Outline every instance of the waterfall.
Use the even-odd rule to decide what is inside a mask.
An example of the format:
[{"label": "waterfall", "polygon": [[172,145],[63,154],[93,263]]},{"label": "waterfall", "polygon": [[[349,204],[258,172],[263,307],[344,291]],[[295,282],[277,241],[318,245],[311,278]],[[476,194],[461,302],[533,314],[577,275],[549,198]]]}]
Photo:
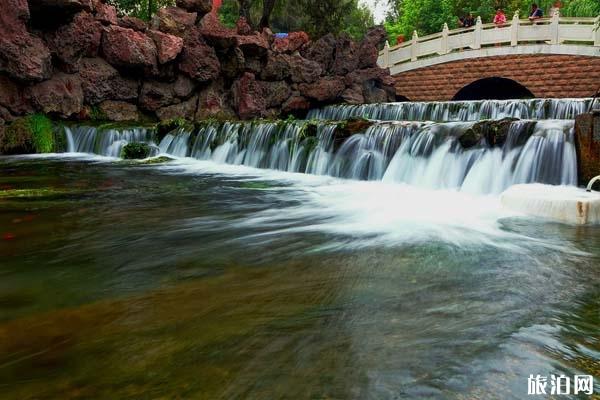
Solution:
[{"label": "waterfall", "polygon": [[[69,151],[91,153],[116,157],[126,143],[143,142],[151,144],[158,152],[176,157],[186,157],[218,163],[330,176],[346,179],[383,181],[436,189],[448,189],[476,193],[500,193],[512,185],[526,183],[541,183],[557,185],[575,185],[577,181],[576,157],[573,116],[589,105],[589,100],[537,100],[377,104],[360,106],[333,106],[311,111],[312,120],[233,122],[206,122],[195,128],[178,128],[165,135],[156,146],[155,131],[146,128],[104,129],[83,126],[66,130]],[[371,114],[379,119],[367,121],[356,131],[350,131],[351,121],[344,120],[357,113]],[[334,117],[341,120],[330,121]]]}]

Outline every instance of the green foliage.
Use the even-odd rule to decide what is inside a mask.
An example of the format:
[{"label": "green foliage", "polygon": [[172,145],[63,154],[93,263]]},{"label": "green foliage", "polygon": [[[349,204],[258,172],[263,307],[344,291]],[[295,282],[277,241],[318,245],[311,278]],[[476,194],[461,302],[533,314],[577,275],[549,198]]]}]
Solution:
[{"label": "green foliage", "polygon": [[118,10],[120,15],[128,15],[137,17],[147,21],[150,20],[156,11],[161,8],[175,5],[175,0],[108,0],[108,3],[114,5]]},{"label": "green foliage", "polygon": [[49,153],[55,151],[55,141],[53,127],[51,120],[45,116],[40,114],[36,114],[30,116],[17,119],[0,132],[0,154],[20,154],[43,153]]},{"label": "green foliage", "polygon": [[136,142],[125,145],[121,151],[121,158],[126,159],[144,159],[149,157],[150,153],[150,146],[146,143],[141,143]]}]

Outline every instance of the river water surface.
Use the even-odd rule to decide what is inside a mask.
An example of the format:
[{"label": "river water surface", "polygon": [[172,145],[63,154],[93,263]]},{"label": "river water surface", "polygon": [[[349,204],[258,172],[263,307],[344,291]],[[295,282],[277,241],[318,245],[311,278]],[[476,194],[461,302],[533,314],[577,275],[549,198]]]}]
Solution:
[{"label": "river water surface", "polygon": [[529,374],[590,374],[596,377],[596,393],[600,392],[600,228],[561,225],[509,214],[500,208],[497,195],[477,195],[374,181],[349,181],[332,177],[289,173],[185,159],[161,165],[136,165],[90,156],[59,155],[46,157],[0,157],[0,398],[9,399],[525,399]]}]

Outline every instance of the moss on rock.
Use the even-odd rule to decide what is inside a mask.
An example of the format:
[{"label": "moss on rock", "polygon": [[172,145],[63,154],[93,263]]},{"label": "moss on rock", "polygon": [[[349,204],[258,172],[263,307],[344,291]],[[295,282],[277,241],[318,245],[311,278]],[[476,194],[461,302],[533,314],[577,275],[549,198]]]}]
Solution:
[{"label": "moss on rock", "polygon": [[134,143],[130,143],[124,146],[121,152],[121,158],[126,159],[144,159],[149,157],[151,151],[150,146],[146,143],[140,143],[136,142]]},{"label": "moss on rock", "polygon": [[44,115],[40,114],[36,114],[17,119],[0,131],[0,154],[19,154],[50,153],[56,150],[55,133],[53,127],[52,121]]}]

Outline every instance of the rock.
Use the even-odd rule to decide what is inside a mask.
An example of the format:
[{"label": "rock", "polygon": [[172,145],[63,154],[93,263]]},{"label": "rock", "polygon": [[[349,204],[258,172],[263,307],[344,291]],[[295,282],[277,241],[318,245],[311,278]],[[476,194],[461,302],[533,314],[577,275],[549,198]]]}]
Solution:
[{"label": "rock", "polygon": [[176,118],[184,118],[189,120],[193,119],[196,113],[198,100],[197,96],[195,96],[190,99],[181,103],[161,108],[156,111],[157,116],[161,121],[170,120]]},{"label": "rock", "polygon": [[265,56],[268,52],[270,46],[268,41],[264,35],[258,34],[254,34],[252,35],[239,35],[237,38],[238,45],[243,52],[245,57],[261,57]]},{"label": "rock", "polygon": [[200,33],[208,44],[218,49],[227,49],[236,45],[237,43],[237,34],[235,30],[225,27],[220,21],[216,14],[210,13],[203,17],[199,24],[200,29]]},{"label": "rock", "polygon": [[58,27],[69,23],[75,14],[82,11],[93,12],[92,0],[29,0],[29,6],[31,14],[31,26],[36,29],[47,30],[52,30]]},{"label": "rock", "polygon": [[363,68],[376,67],[379,54],[379,46],[385,41],[387,34],[385,30],[381,25],[370,29],[360,44],[358,56],[359,60],[359,68]]},{"label": "rock", "polygon": [[224,88],[223,82],[221,80],[217,81],[213,81],[210,85],[199,92],[198,106],[196,115],[196,119],[218,118],[221,119],[231,119],[236,117],[234,111],[230,108],[227,93]]},{"label": "rock", "polygon": [[[387,82],[386,78],[390,77],[389,69],[383,69],[378,67],[370,68],[355,70],[346,75],[345,80],[346,84],[349,86],[353,84],[361,84],[367,81],[374,80],[381,82]],[[393,84],[393,81],[390,82]]]},{"label": "rock", "polygon": [[254,73],[243,73],[245,74],[233,83],[232,90],[234,107],[238,115],[242,119],[246,119],[264,116],[266,110],[266,102],[262,88],[262,86],[256,81]]},{"label": "rock", "polygon": [[[514,121],[519,120],[516,118],[504,118],[500,120],[485,120],[477,122],[469,129],[464,132],[458,139],[459,142],[464,149],[468,149],[481,144],[490,147],[502,147],[506,141],[510,127]],[[515,146],[523,146],[528,140],[533,133],[535,126],[535,122],[532,122],[527,128],[523,130],[524,134],[516,140]]]},{"label": "rock", "polygon": [[39,110],[47,114],[54,114],[64,118],[67,118],[74,114],[79,113],[83,107],[84,95],[80,79],[78,75],[73,75],[62,73],[57,73],[48,80],[26,88],[26,95],[30,98],[33,105]]},{"label": "rock", "polygon": [[114,6],[102,3],[99,3],[96,7],[96,19],[102,23],[106,25],[117,25],[118,21],[116,8]]},{"label": "rock", "polygon": [[2,106],[0,106],[0,127],[16,119],[17,118],[13,116],[8,109]]},{"label": "rock", "polygon": [[358,53],[359,55],[359,49],[358,44],[351,39],[347,34],[343,33],[338,38],[336,43],[334,60],[332,66],[332,72],[337,75],[345,75],[357,69],[359,64]]},{"label": "rock", "polygon": [[260,75],[263,70],[265,65],[263,61],[260,58],[256,57],[245,57],[245,68],[246,72],[250,72],[256,75]]},{"label": "rock", "polygon": [[153,39],[157,49],[158,59],[159,63],[162,64],[172,61],[179,55],[183,48],[183,39],[180,37],[154,30],[151,30],[146,33]]},{"label": "rock", "polygon": [[46,117],[42,115],[30,115],[32,116],[22,117],[15,120],[8,126],[1,127],[0,132],[0,154],[21,154],[44,153],[49,153],[56,150],[56,145],[54,137],[52,122]]},{"label": "rock", "polygon": [[155,111],[160,108],[173,104],[175,99],[175,95],[173,87],[173,84],[154,81],[147,81],[142,84],[138,103],[141,108],[150,111]]},{"label": "rock", "polygon": [[298,52],[291,57],[290,62],[290,66],[291,78],[293,82],[298,83],[311,83],[316,81],[321,75],[323,71],[320,64],[314,61],[303,58]]},{"label": "rock", "polygon": [[132,29],[137,31],[144,32],[147,30],[147,26],[146,22],[136,17],[126,16],[124,16],[118,20],[118,25],[124,28]]},{"label": "rock", "polygon": [[104,32],[102,43],[102,49],[106,60],[114,66],[137,69],[149,69],[156,70],[157,66],[157,50],[153,40],[144,34],[134,30],[113,25],[107,28]]},{"label": "rock", "polygon": [[178,36],[184,37],[189,29],[195,24],[198,15],[194,12],[190,13],[184,10],[176,7],[168,7],[159,9],[153,19],[152,24],[153,29]]},{"label": "rock", "polygon": [[282,105],[282,112],[285,114],[302,115],[309,111],[311,107],[310,101],[296,92],[292,94],[290,98]]},{"label": "rock", "polygon": [[320,102],[330,102],[339,98],[346,86],[341,78],[331,77],[325,77],[314,83],[308,84],[301,84],[299,87],[302,95]]},{"label": "rock", "polygon": [[373,81],[368,81],[363,84],[363,94],[365,103],[373,104],[376,103],[384,103],[388,101],[388,95],[386,91],[380,87]]},{"label": "rock", "polygon": [[192,28],[184,40],[184,45],[179,64],[179,69],[193,79],[199,82],[206,82],[216,79],[220,73],[220,64],[215,52],[214,48],[207,45],[200,35],[196,28]]},{"label": "rock", "polygon": [[364,104],[365,100],[363,94],[363,86],[359,84],[355,84],[345,90],[342,94],[342,98],[345,103],[350,104]]},{"label": "rock", "polygon": [[190,96],[193,92],[196,86],[194,82],[189,78],[183,75],[178,75],[173,87],[173,90],[176,96],[182,98],[186,98]]},{"label": "rock", "polygon": [[244,71],[245,65],[245,59],[242,51],[236,47],[231,48],[220,57],[221,67],[221,74],[225,77],[229,79],[234,79],[241,75]]},{"label": "rock", "polygon": [[98,105],[100,111],[107,120],[119,122],[130,121],[136,121],[139,119],[139,115],[137,107],[133,104],[121,101],[106,100]]},{"label": "rock", "polygon": [[1,8],[2,12],[0,16],[0,22],[2,22],[2,25],[8,28],[12,24],[16,24],[20,26],[25,23],[29,22],[30,16],[29,5],[27,0],[2,0],[0,9]]},{"label": "rock", "polygon": [[80,64],[81,67],[79,73],[86,103],[91,104],[96,104],[106,100],[132,100],[137,99],[139,86],[138,82],[131,79],[123,78],[116,69],[101,58],[84,58]]},{"label": "rock", "polygon": [[265,99],[267,108],[279,107],[283,103],[290,97],[292,92],[291,89],[287,83],[283,81],[278,81],[270,82],[260,81],[258,82],[262,89]]},{"label": "rock", "polygon": [[287,38],[275,38],[272,47],[275,52],[284,53],[292,53],[299,50],[310,41],[308,34],[304,32],[293,32],[289,33]]},{"label": "rock", "polygon": [[[18,84],[7,77],[0,74],[0,105],[5,107],[13,114],[19,115],[33,112],[34,110],[25,98],[23,88]],[[5,115],[1,117],[5,120],[9,120],[9,118]]]},{"label": "rock", "polygon": [[61,64],[66,71],[71,73],[77,71],[79,67],[79,62],[82,57],[93,57],[97,55],[101,40],[102,34],[102,25],[89,13],[84,11],[77,14],[70,24],[62,26],[57,30],[46,35],[46,42],[51,52]]},{"label": "rock", "polygon": [[200,17],[211,12],[213,4],[213,0],[176,0],[176,6],[182,8],[190,12],[196,12]]},{"label": "rock", "polygon": [[600,115],[597,111],[578,115],[575,122],[576,148],[578,163],[578,167],[579,185],[586,186],[592,178],[600,174]]},{"label": "rock", "polygon": [[138,159],[143,159],[148,158],[151,154],[151,150],[150,146],[146,143],[136,142],[132,142],[134,143],[129,143],[124,146],[121,151],[120,157],[127,160]]},{"label": "rock", "polygon": [[290,55],[286,54],[280,54],[269,52],[269,53],[265,67],[261,69],[260,74],[261,79],[269,81],[272,80],[283,80],[288,79],[291,75],[291,67],[292,59]]},{"label": "rock", "polygon": [[320,63],[324,71],[329,71],[332,67],[336,45],[336,40],[333,34],[329,34],[325,36],[309,45],[306,51],[304,51],[303,56],[308,59]]},{"label": "rock", "polygon": [[253,34],[253,30],[251,26],[248,23],[245,17],[241,17],[237,20],[236,25],[236,30],[238,35],[249,35]]}]

